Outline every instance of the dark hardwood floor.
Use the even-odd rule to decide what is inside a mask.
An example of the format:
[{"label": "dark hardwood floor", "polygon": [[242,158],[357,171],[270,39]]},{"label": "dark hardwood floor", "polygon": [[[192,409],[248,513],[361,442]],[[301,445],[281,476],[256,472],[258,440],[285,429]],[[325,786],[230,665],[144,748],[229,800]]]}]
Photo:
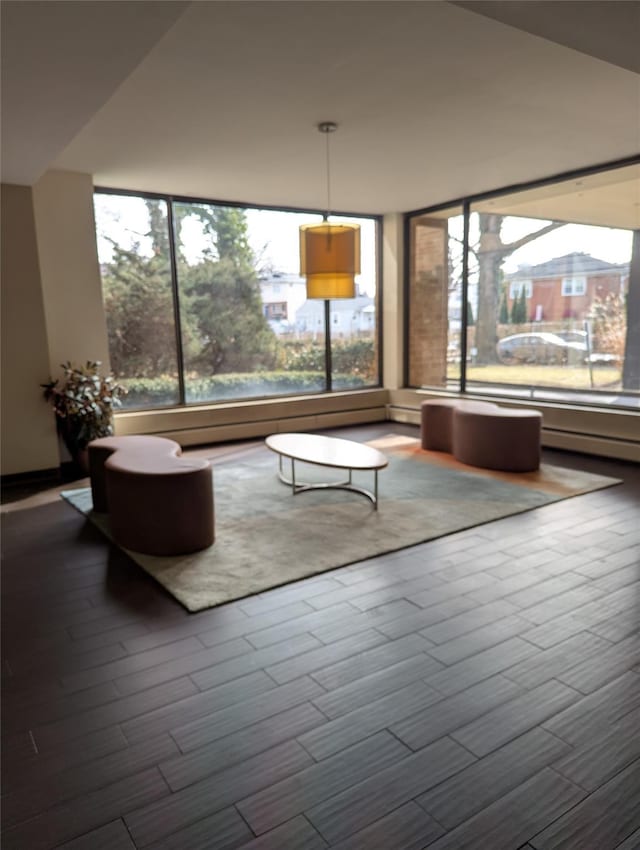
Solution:
[{"label": "dark hardwood floor", "polygon": [[[2,648],[2,847],[6,850],[200,850],[357,850],[501,850],[633,850],[640,841],[640,466],[547,450],[545,462],[621,477],[624,483],[338,570],[199,614],[189,614],[52,491],[9,494],[3,507]],[[199,450],[219,463],[265,449],[256,441]],[[387,423],[336,432],[359,440],[391,432],[416,434],[416,429]]]}]

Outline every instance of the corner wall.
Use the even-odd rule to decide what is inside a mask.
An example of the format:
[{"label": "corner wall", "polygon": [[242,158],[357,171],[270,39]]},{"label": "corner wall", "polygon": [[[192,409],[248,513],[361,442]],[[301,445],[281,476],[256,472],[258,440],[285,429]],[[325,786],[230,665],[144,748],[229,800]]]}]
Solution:
[{"label": "corner wall", "polygon": [[50,171],[43,176],[33,189],[34,209],[48,345],[51,377],[60,376],[60,364],[68,360],[79,364],[89,360],[101,361],[103,373],[109,373],[110,367],[106,321],[103,304],[95,232],[92,179],[90,175],[63,171]]},{"label": "corner wall", "polygon": [[47,381],[50,373],[48,345],[40,277],[32,191],[30,187],[2,184],[1,231],[2,253],[1,270],[2,292],[1,347],[1,370],[2,384],[1,407],[2,429],[1,464],[2,475],[8,475],[58,467],[58,445],[54,419],[49,405],[44,401],[39,384]]},{"label": "corner wall", "polygon": [[3,185],[2,190],[2,469],[3,476],[46,470],[59,467],[60,449],[52,410],[42,397],[41,383],[61,375],[60,364],[68,360],[78,363],[99,359],[106,374],[110,369],[106,320],[103,307],[94,222],[92,179],[90,175],[52,170],[46,173],[34,187]]}]

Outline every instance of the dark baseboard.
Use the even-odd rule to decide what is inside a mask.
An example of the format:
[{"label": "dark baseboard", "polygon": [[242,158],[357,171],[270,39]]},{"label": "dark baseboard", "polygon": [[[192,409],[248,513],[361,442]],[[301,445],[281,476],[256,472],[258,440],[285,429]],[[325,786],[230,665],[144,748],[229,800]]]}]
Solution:
[{"label": "dark baseboard", "polygon": [[0,490],[1,496],[0,501],[4,505],[20,500],[60,484],[63,480],[60,467],[38,470],[34,470],[26,472],[0,476]]},{"label": "dark baseboard", "polygon": [[61,467],[53,467],[45,469],[5,475],[0,475],[0,487],[4,490],[15,486],[19,486],[43,484],[55,484],[61,482]]},{"label": "dark baseboard", "polygon": [[88,472],[82,467],[72,461],[61,463],[59,467],[50,468],[0,476],[1,501],[5,504],[51,487],[84,479],[88,477]]}]

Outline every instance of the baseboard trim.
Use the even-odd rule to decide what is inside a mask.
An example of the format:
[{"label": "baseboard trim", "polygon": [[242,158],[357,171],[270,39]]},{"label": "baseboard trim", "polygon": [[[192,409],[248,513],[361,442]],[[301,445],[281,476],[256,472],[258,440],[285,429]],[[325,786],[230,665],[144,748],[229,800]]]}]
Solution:
[{"label": "baseboard trim", "polygon": [[61,482],[61,472],[60,467],[53,467],[39,470],[33,470],[25,472],[2,475],[0,477],[0,486],[3,491],[13,487],[55,483]]},{"label": "baseboard trim", "polygon": [[632,462],[640,463],[640,444],[621,439],[581,433],[555,430],[550,428],[544,428],[542,434],[542,443],[544,447],[556,448]]},{"label": "baseboard trim", "polygon": [[[543,447],[555,448],[592,455],[634,462],[640,462],[640,443],[615,436],[605,436],[595,433],[586,433],[549,427],[542,427],[542,443]],[[387,409],[389,420],[396,422],[414,425],[420,425],[420,409],[416,408],[390,404]]]},{"label": "baseboard trim", "polygon": [[179,429],[153,432],[158,436],[163,436],[174,440],[184,446],[193,446],[238,440],[262,438],[271,434],[292,431],[297,432],[319,430],[329,428],[363,424],[371,424],[388,420],[385,406],[378,407],[336,412],[319,413],[305,416],[288,416],[251,422],[208,425],[186,429]]}]

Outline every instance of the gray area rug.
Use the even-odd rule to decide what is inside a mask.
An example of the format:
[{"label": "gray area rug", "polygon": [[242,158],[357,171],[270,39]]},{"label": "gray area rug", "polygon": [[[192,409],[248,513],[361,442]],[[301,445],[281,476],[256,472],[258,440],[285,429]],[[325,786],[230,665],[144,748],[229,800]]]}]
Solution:
[{"label": "gray area rug", "polygon": [[[359,494],[336,490],[310,491],[293,496],[290,489],[276,478],[277,456],[266,450],[256,452],[242,462],[213,462],[216,541],[208,550],[185,556],[159,557],[127,551],[130,556],[190,611],[202,610],[319,573],[574,496],[620,483],[618,479],[545,465],[537,473],[497,473],[466,466],[445,454],[420,450],[418,440],[392,435],[370,442],[389,457],[389,467],[379,473],[379,510]],[[90,488],[62,492],[65,499],[109,536],[108,516],[92,512]],[[296,476],[301,481],[339,480],[340,471],[296,463]],[[354,482],[372,488],[373,473],[354,474]]]}]

